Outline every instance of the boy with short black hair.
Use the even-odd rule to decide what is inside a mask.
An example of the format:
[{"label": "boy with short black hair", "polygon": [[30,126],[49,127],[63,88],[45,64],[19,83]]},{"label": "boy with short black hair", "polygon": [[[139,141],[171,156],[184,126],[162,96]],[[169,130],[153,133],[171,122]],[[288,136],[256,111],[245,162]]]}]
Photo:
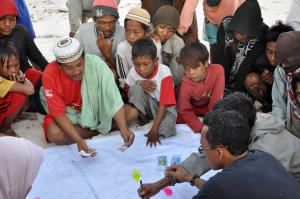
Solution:
[{"label": "boy with short black hair", "polygon": [[248,75],[245,80],[245,87],[247,91],[255,100],[259,101],[262,105],[260,109],[264,112],[270,112],[272,109],[272,98],[271,94],[274,76],[274,70],[278,64],[277,53],[277,39],[281,33],[286,32],[293,31],[293,28],[291,26],[283,24],[281,21],[279,21],[268,30],[265,39],[266,44],[265,48],[265,52],[258,58],[254,66],[255,72]]},{"label": "boy with short black hair", "polygon": [[157,50],[152,40],[146,39],[140,39],[133,44],[132,49],[132,58],[134,65],[130,70],[127,77],[125,88],[128,96],[128,100],[130,105],[126,105],[126,119],[128,123],[130,123],[140,118],[140,120],[154,119],[152,127],[150,131],[147,135],[148,136],[147,145],[150,144],[150,147],[155,146],[157,142],[160,143],[159,136],[168,137],[175,134],[176,130],[175,129],[177,113],[175,107],[176,103],[174,91],[174,85],[172,75],[170,69],[166,66],[162,64],[157,64],[158,59],[157,56]]},{"label": "boy with short black hair", "polygon": [[209,54],[207,48],[203,44],[199,43],[195,43],[190,45],[183,48],[180,53],[180,61],[183,66],[185,70],[185,74],[182,80],[179,93],[178,102],[178,114],[177,123],[185,123],[195,132],[201,132],[202,127],[204,126],[202,122],[198,119],[198,116],[204,116],[205,113],[211,111],[216,101],[223,97],[224,88],[225,84],[224,75],[224,70],[222,66],[217,64],[209,64],[208,62]]}]

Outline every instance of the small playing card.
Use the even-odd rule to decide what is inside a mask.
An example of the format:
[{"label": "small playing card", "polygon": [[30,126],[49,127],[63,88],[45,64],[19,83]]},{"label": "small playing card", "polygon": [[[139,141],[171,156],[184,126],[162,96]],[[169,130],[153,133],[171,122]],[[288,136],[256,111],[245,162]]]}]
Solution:
[{"label": "small playing card", "polygon": [[119,147],[118,150],[122,152],[125,152],[129,147],[127,145],[123,145]]},{"label": "small playing card", "polygon": [[166,168],[168,163],[167,156],[165,155],[161,155],[163,156],[158,156],[158,157],[157,161],[158,159],[157,165],[158,169],[165,169]]},{"label": "small playing card", "polygon": [[122,152],[126,151],[133,143],[135,138],[135,134],[132,133],[130,137],[129,142],[128,144],[125,144],[119,147],[118,150]]},{"label": "small playing card", "polygon": [[89,149],[89,151],[87,152],[83,151],[85,150],[81,150],[78,152],[83,158],[90,157],[95,157],[97,155],[97,151],[93,149]]},{"label": "small playing card", "polygon": [[181,162],[181,156],[179,155],[173,155],[171,159],[170,165],[176,164],[180,164]]}]

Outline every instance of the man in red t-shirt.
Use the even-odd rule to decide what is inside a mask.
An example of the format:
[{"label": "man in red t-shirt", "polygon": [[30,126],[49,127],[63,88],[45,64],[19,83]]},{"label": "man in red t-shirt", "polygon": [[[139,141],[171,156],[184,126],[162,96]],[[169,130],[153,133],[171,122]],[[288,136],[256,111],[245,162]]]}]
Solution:
[{"label": "man in red t-shirt", "polygon": [[[42,76],[44,94],[48,110],[48,115],[45,117],[43,126],[47,141],[53,142],[57,144],[67,144],[76,143],[81,154],[85,152],[89,154],[95,154],[95,150],[88,147],[84,139],[89,138],[98,134],[98,130],[91,130],[87,127],[83,128],[80,122],[77,123],[73,121],[71,116],[66,114],[71,111],[73,116],[74,115],[82,114],[83,101],[82,96],[82,84],[87,82],[89,84],[90,79],[86,79],[82,81],[84,74],[91,65],[96,65],[98,68],[97,63],[104,63],[97,57],[93,55],[84,55],[83,48],[77,39],[69,38],[60,41],[55,45],[54,50],[56,61],[51,62],[46,68]],[[107,95],[107,92],[102,90],[100,94],[109,96],[108,100],[115,100],[117,103],[107,103],[103,100],[103,106],[112,105],[107,109],[113,109],[112,115],[120,129],[121,134],[127,147],[131,145],[134,139],[134,135],[128,128],[126,124],[125,116],[120,94],[113,91],[117,91],[112,84],[113,89]],[[93,109],[96,113],[92,119],[98,120],[95,123],[100,123],[103,121],[98,121],[105,109],[98,104],[92,104]],[[108,71],[108,73],[103,75],[111,76],[112,82],[114,82],[113,76],[105,64],[105,65],[98,66],[103,68],[103,71]],[[98,77],[96,81],[102,81],[106,78]],[[98,84],[98,82],[93,82],[93,84]]]}]

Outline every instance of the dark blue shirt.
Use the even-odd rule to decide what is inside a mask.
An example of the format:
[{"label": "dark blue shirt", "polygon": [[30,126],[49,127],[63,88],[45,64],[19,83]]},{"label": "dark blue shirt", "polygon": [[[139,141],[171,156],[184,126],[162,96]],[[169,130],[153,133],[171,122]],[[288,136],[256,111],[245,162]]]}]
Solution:
[{"label": "dark blue shirt", "polygon": [[281,164],[274,157],[267,153],[256,150],[249,153],[244,157],[235,161],[229,166],[223,169],[224,170],[208,180],[203,187],[193,199],[266,199],[300,199],[300,185],[293,176],[290,175]]}]

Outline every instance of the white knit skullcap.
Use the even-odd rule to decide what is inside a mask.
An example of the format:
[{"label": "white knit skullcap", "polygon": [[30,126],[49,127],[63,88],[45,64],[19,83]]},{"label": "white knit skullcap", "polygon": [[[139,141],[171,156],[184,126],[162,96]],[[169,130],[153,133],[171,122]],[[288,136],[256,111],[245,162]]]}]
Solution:
[{"label": "white knit skullcap", "polygon": [[125,18],[125,19],[129,19],[134,20],[146,25],[146,26],[150,26],[150,15],[147,11],[147,10],[144,9],[139,7],[135,7],[135,8],[130,9],[128,13]]},{"label": "white knit skullcap", "polygon": [[61,40],[53,47],[54,54],[56,58],[56,61],[60,63],[69,63],[74,61],[80,57],[83,51],[83,47],[77,39],[71,38],[65,38]]}]

